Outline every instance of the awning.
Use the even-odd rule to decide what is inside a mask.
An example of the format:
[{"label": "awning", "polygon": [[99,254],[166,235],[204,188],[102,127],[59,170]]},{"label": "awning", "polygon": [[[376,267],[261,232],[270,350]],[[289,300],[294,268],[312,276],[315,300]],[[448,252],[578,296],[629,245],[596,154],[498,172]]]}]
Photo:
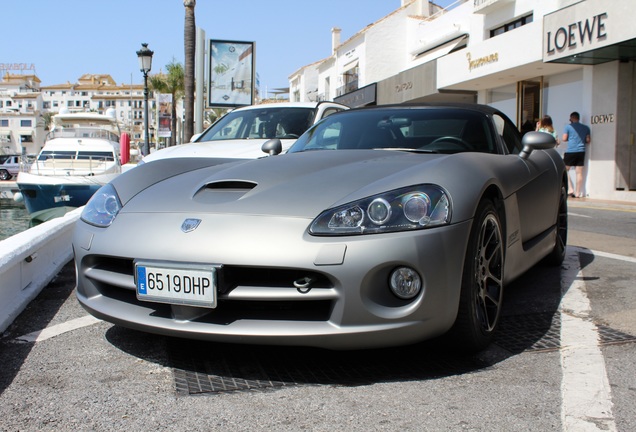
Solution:
[{"label": "awning", "polygon": [[587,65],[594,65],[614,61],[628,62],[636,60],[636,39],[633,39],[609,46],[599,48],[550,61],[552,63],[580,64]]},{"label": "awning", "polygon": [[412,53],[419,62],[426,63],[446,55],[453,51],[466,45],[468,40],[468,35],[463,35],[459,37],[427,50],[419,53]]},{"label": "awning", "polygon": [[343,74],[345,74],[355,68],[358,67],[359,64],[359,60],[355,60],[347,64],[343,67]]}]

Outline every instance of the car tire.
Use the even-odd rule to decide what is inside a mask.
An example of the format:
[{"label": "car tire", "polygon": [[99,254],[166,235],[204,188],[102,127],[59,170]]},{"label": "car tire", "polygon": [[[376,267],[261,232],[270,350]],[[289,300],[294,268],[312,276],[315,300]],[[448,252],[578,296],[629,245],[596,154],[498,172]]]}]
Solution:
[{"label": "car tire", "polygon": [[4,180],[3,181],[11,179],[12,178],[11,174],[6,170],[2,169],[0,171],[0,180]]},{"label": "car tire", "polygon": [[475,352],[486,348],[492,341],[500,320],[503,296],[504,249],[503,234],[499,216],[493,202],[489,200],[483,200],[478,206],[472,226],[464,263],[458,313],[456,320],[449,333],[450,341],[455,349],[464,352]]},{"label": "car tire", "polygon": [[561,187],[559,201],[558,212],[555,226],[557,232],[555,246],[551,252],[544,260],[545,264],[553,266],[560,266],[563,262],[565,258],[567,242],[568,220],[567,197],[567,185],[563,184]]}]

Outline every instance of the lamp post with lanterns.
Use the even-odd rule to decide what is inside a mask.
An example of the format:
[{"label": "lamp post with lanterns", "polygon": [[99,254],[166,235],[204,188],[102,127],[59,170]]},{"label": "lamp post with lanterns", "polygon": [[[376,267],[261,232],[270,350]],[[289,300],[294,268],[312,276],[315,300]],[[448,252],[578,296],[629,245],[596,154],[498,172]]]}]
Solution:
[{"label": "lamp post with lanterns", "polygon": [[149,49],[147,43],[142,43],[142,48],[136,52],[138,57],[140,69],[144,77],[144,115],[145,137],[144,145],[142,151],[143,156],[149,155],[149,122],[148,99],[149,92],[148,89],[148,74],[151,70],[153,51]]}]

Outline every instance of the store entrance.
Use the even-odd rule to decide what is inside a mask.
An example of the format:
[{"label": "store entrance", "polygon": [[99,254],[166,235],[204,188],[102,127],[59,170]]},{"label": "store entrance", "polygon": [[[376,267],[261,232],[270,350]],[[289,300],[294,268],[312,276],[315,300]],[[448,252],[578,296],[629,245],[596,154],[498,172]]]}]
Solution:
[{"label": "store entrance", "polygon": [[537,123],[541,117],[540,106],[541,108],[541,98],[542,84],[541,80],[531,81],[522,81],[518,83],[517,94],[517,123],[519,126],[521,133],[524,134],[529,131],[534,131]]},{"label": "store entrance", "polygon": [[623,112],[629,113],[628,126],[627,130],[619,126],[617,133],[616,155],[615,158],[617,168],[616,181],[616,190],[623,190],[636,191],[636,101],[636,62],[631,61],[628,63],[621,63],[621,78],[619,78],[619,87],[629,91],[631,97],[623,99],[628,106],[624,108]]}]

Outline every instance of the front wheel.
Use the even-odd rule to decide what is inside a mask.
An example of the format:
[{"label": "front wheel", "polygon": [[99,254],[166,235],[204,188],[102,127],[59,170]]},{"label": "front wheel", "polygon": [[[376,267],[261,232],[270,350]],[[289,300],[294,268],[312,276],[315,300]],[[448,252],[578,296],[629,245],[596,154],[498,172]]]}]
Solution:
[{"label": "front wheel", "polygon": [[0,169],[0,180],[4,180],[2,181],[8,180],[12,177],[10,173],[6,170],[2,169],[1,171]]},{"label": "front wheel", "polygon": [[464,263],[458,315],[449,335],[454,346],[463,351],[474,352],[485,348],[491,343],[499,323],[503,297],[503,285],[504,251],[502,229],[497,211],[492,201],[484,200],[479,205],[472,226]]},{"label": "front wheel", "polygon": [[567,193],[567,185],[563,184],[560,191],[559,204],[557,217],[555,225],[556,231],[556,238],[554,247],[550,254],[545,258],[544,262],[549,265],[560,266],[563,262],[565,258],[567,239],[568,226]]}]

